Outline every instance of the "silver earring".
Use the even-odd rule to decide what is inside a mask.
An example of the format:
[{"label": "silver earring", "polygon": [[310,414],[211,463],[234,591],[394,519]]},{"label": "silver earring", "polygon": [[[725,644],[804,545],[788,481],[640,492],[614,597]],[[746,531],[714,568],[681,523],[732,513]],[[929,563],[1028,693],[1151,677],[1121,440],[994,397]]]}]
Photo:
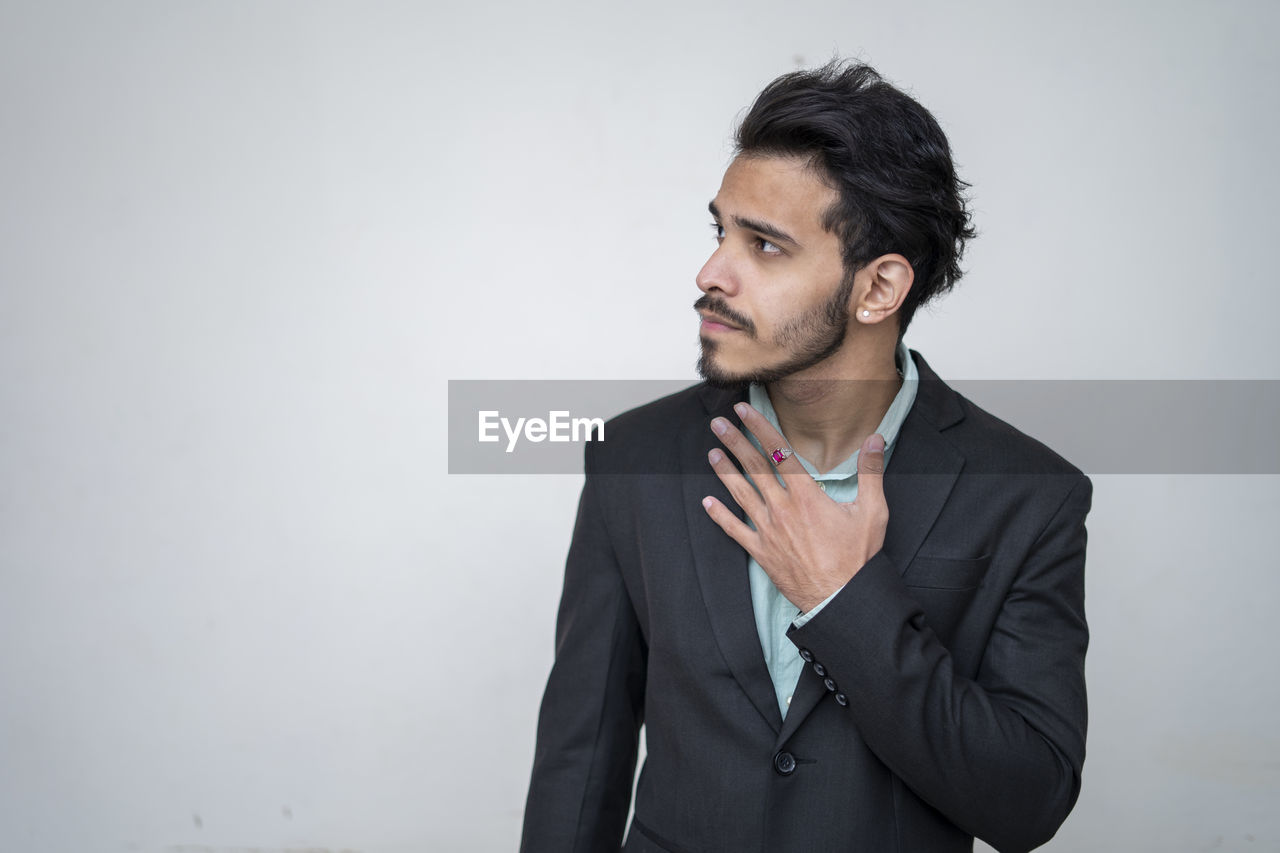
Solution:
[{"label": "silver earring", "polygon": [[864,309],[861,315],[865,318],[870,316],[870,312],[871,311]]}]

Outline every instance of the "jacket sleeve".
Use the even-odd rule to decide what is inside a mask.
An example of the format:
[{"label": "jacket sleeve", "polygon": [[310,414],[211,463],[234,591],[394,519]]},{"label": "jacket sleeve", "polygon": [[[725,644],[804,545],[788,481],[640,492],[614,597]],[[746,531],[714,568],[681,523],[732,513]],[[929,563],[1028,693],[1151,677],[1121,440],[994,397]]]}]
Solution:
[{"label": "jacket sleeve", "polygon": [[903,582],[900,569],[882,552],[874,556],[818,616],[788,633],[794,643],[820,661],[848,700],[846,710],[867,745],[905,784],[957,826],[1002,851],[1027,851],[1049,840],[1069,813],[1079,792],[1087,714],[1083,666],[1088,637],[1084,613],[1085,518],[1091,502],[1091,483],[1081,474],[1040,534],[1014,578],[995,619],[975,679],[957,675],[950,652],[929,628],[923,612]]},{"label": "jacket sleeve", "polygon": [[567,562],[557,623],[555,660],[542,701],[533,769],[524,818],[521,853],[615,853],[620,849],[631,797],[643,709],[646,649],[599,506],[600,482],[591,472],[591,454],[588,450],[587,473]]}]

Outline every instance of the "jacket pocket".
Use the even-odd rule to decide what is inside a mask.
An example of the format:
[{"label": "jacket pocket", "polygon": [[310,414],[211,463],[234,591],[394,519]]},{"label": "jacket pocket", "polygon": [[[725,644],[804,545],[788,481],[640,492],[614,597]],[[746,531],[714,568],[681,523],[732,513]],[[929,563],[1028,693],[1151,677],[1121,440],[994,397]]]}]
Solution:
[{"label": "jacket pocket", "polygon": [[954,649],[963,622],[974,602],[991,561],[990,555],[980,558],[966,559],[920,556],[913,560],[903,578],[908,592],[922,608],[925,622],[948,648]]},{"label": "jacket pocket", "polygon": [[922,555],[917,555],[908,568],[903,577],[904,583],[910,587],[925,589],[950,590],[966,590],[978,587],[981,583],[990,564],[991,559],[990,555],[969,559],[960,559]]}]

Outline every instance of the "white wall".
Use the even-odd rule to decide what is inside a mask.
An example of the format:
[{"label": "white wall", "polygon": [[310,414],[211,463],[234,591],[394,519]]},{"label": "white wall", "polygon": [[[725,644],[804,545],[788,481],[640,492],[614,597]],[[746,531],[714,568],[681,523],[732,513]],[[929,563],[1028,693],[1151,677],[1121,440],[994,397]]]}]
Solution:
[{"label": "white wall", "polygon": [[[468,378],[693,378],[695,273],[712,246],[704,206],[717,188],[735,115],[778,73],[840,54],[862,56],[911,90],[941,119],[974,192],[979,229],[961,288],[915,324],[908,339],[948,378],[1280,378],[1274,265],[1279,7],[1270,3],[758,2],[607,4],[6,2],[0,11],[0,850],[36,851],[505,851],[515,847],[578,476],[449,477],[445,465],[446,380]],[[1275,614],[1280,477],[1097,475],[1089,564],[1091,747],[1081,800],[1050,851],[1264,850],[1280,847]],[[1214,434],[1188,453],[1213,453]]]}]

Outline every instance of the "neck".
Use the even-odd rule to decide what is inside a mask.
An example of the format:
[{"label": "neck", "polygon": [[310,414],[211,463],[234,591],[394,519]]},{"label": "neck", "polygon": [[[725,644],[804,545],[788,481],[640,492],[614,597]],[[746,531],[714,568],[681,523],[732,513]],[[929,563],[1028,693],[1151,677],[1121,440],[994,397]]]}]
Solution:
[{"label": "neck", "polygon": [[895,361],[896,335],[890,346],[866,347],[848,346],[820,364],[768,385],[767,390],[783,433],[793,449],[823,473],[836,467],[860,448],[864,440],[876,430],[902,385]]}]

